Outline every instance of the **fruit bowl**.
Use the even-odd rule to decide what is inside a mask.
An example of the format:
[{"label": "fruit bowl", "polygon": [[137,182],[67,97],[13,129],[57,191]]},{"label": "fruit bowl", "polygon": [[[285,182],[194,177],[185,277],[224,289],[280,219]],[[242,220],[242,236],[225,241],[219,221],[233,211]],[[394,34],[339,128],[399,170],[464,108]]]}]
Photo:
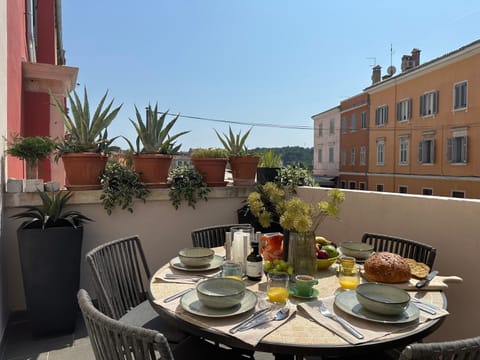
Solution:
[{"label": "fruit bowl", "polygon": [[336,262],[339,256],[337,254],[337,256],[329,258],[323,259],[318,259],[316,260],[317,264],[317,270],[322,270],[326,269]]}]

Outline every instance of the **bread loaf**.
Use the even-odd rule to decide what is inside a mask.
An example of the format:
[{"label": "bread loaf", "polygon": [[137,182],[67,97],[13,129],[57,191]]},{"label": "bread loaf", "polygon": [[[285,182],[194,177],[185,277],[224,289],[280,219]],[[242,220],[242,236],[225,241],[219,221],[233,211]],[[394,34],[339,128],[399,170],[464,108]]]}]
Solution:
[{"label": "bread loaf", "polygon": [[398,283],[410,281],[411,274],[409,265],[404,258],[397,254],[386,252],[379,252],[371,255],[364,263],[364,272],[365,278],[369,281],[388,283]]}]

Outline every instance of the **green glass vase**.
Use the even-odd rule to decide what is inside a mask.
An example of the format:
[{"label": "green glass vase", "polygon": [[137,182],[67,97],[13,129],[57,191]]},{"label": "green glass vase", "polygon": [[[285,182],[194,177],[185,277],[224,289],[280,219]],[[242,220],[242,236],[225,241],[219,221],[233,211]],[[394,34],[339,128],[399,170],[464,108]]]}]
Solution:
[{"label": "green glass vase", "polygon": [[300,274],[315,275],[316,271],[315,241],[315,233],[311,231],[309,232],[289,232],[288,249],[288,263],[293,266],[295,275]]}]

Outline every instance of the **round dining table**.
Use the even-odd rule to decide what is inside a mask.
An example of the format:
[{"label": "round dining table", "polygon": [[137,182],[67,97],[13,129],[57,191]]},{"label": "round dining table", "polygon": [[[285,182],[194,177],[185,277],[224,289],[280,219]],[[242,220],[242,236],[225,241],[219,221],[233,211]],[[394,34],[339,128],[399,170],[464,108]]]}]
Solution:
[{"label": "round dining table", "polygon": [[[194,322],[190,313],[185,317],[185,312],[180,309],[181,305],[176,309],[165,306],[164,299],[182,290],[195,287],[195,283],[180,283],[162,280],[161,275],[171,266],[167,263],[155,272],[150,280],[149,287],[149,299],[152,306],[164,320],[173,324],[180,329],[192,335],[197,336],[232,347],[271,353],[275,355],[275,359],[285,359],[292,358],[301,359],[306,356],[360,357],[364,354],[378,354],[388,349],[401,348],[413,342],[421,340],[436,330],[442,323],[445,317],[438,318],[421,322],[415,321],[403,327],[397,332],[391,333],[374,340],[358,344],[352,344],[334,332],[316,322],[303,311],[298,310],[298,305],[306,300],[290,296],[288,301],[291,306],[297,307],[297,311],[289,320],[266,335],[254,346],[247,344],[236,337],[210,326],[207,321],[202,324],[202,316],[194,316]],[[318,283],[315,287],[319,299],[333,296],[342,291],[338,284],[335,267],[331,267],[317,272]],[[446,309],[447,305],[446,297],[444,291],[420,291],[423,300],[441,309]],[[266,281],[265,275],[262,280],[258,282],[243,280],[249,290],[255,293],[265,293]],[[417,294],[415,287],[409,292],[412,296]]]}]

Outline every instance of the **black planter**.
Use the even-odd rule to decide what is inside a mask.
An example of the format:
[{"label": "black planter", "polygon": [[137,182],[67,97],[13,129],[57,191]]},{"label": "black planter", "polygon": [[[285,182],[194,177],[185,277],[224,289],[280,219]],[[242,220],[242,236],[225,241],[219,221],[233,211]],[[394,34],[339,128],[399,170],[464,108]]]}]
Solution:
[{"label": "black planter", "polygon": [[267,182],[274,182],[280,168],[279,168],[258,167],[257,170],[257,183],[259,183],[263,185]]},{"label": "black planter", "polygon": [[27,309],[34,337],[65,333],[70,333],[74,332],[78,305],[76,297],[79,287],[81,252],[83,233],[83,227],[79,226],[75,229],[71,227],[55,227],[44,229],[18,229],[17,234]]},{"label": "black planter", "polygon": [[247,204],[237,210],[238,224],[249,224],[253,226],[256,232],[258,231],[264,233],[279,232],[283,232],[283,228],[277,223],[272,223],[270,227],[266,228],[262,227],[255,216],[252,215]]}]

